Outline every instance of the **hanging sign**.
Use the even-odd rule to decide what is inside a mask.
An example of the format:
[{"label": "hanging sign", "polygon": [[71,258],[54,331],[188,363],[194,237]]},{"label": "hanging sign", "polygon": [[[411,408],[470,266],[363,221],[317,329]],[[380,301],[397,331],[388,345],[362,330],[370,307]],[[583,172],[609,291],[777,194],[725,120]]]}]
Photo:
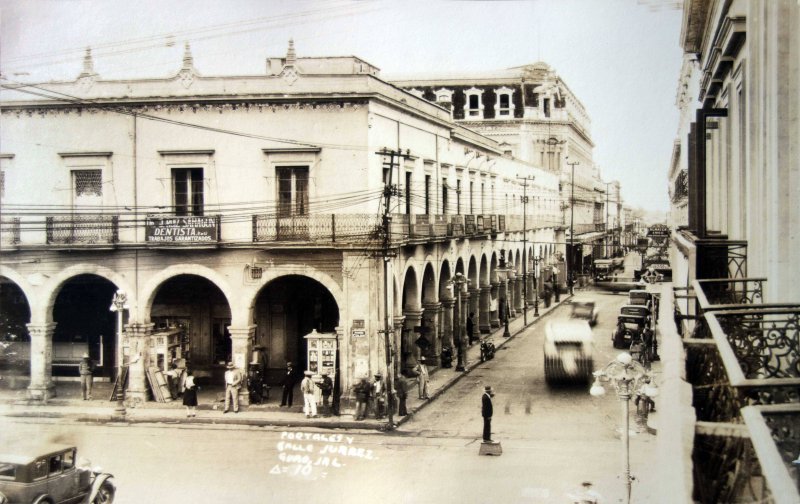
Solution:
[{"label": "hanging sign", "polygon": [[214,242],[218,241],[218,219],[214,216],[147,216],[146,221],[146,242],[184,243],[195,243]]}]

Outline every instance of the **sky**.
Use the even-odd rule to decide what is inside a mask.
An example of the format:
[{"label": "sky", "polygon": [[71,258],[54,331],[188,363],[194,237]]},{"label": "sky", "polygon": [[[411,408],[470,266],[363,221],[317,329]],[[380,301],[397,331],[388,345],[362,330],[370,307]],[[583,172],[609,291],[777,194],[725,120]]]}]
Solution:
[{"label": "sky", "polygon": [[675,98],[682,57],[679,41],[682,13],[670,0],[651,0],[405,1],[365,1],[327,0],[311,1],[243,0],[0,0],[0,71],[5,79],[18,82],[41,82],[51,80],[74,80],[81,71],[85,47],[92,47],[95,71],[103,78],[171,77],[180,69],[184,42],[190,42],[196,70],[202,75],[248,75],[264,73],[266,57],[284,57],[289,39],[293,37],[298,57],[356,55],[381,69],[381,75],[491,71],[543,61],[555,70],[584,105],[592,121],[593,157],[605,181],[620,180],[625,205],[660,212],[668,211],[667,172],[679,121]]}]

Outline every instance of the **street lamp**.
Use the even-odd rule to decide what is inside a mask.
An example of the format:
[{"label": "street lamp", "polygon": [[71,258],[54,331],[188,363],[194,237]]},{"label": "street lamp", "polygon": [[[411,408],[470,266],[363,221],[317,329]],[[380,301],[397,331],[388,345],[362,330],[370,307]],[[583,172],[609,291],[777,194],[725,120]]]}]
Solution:
[{"label": "street lamp", "polygon": [[124,417],[126,413],[124,402],[125,397],[125,388],[123,368],[122,341],[123,329],[123,311],[130,309],[127,300],[127,296],[125,292],[121,290],[117,290],[114,295],[109,310],[117,314],[117,341],[118,349],[117,353],[118,365],[117,377],[119,384],[119,390],[117,390],[117,405],[114,412],[118,416]]},{"label": "street lamp", "polygon": [[448,288],[452,289],[456,297],[456,325],[457,332],[456,339],[458,347],[457,365],[454,371],[465,371],[466,360],[465,335],[463,334],[461,321],[462,315],[461,295],[462,291],[470,281],[461,273],[457,272],[452,279],[448,283]]},{"label": "street lamp", "polygon": [[507,338],[512,337],[509,328],[509,318],[508,295],[508,277],[509,269],[505,257],[505,249],[500,249],[500,258],[497,270],[498,275],[503,284],[503,306],[502,313],[499,315],[503,317],[504,325],[504,330],[503,337]]},{"label": "street lamp", "polygon": [[574,197],[574,181],[575,165],[579,164],[579,161],[569,162],[569,160],[566,164],[571,165],[571,187],[570,210],[570,249],[567,264],[569,269],[568,272],[568,279],[570,294],[573,295],[574,291],[573,285],[574,281],[574,242],[574,206],[575,202]]},{"label": "street lamp", "polygon": [[647,370],[627,352],[623,352],[610,362],[602,369],[593,373],[595,379],[590,389],[590,394],[596,397],[603,396],[606,391],[601,382],[612,382],[618,397],[623,403],[623,431],[622,435],[623,445],[624,476],[627,495],[626,503],[630,504],[632,477],[630,473],[629,432],[629,403],[632,396],[639,390],[650,397],[655,397],[659,391],[654,386],[650,386],[651,376]]},{"label": "street lamp", "polygon": [[538,282],[538,263],[540,260],[540,256],[533,256],[534,268],[534,316],[537,317],[539,316],[539,305]]}]

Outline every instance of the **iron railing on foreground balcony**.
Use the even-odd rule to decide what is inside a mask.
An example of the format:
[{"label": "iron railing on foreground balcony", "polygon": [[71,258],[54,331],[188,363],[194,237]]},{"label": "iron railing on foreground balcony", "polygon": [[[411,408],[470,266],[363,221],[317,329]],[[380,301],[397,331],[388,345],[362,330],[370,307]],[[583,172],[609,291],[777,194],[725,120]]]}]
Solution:
[{"label": "iron railing on foreground balcony", "polygon": [[[380,216],[376,214],[317,214],[283,217],[277,217],[273,215],[252,215],[253,242],[269,242],[273,241],[324,244],[366,244],[380,239],[382,222]],[[407,229],[407,223],[397,222],[397,216],[393,216],[392,225],[393,232],[396,224]],[[392,240],[396,239],[396,235],[392,232]]]},{"label": "iron railing on foreground balcony", "polygon": [[5,246],[14,246],[20,243],[20,217],[2,217],[0,220],[0,245]]},{"label": "iron railing on foreground balcony", "polygon": [[800,457],[800,404],[783,404],[781,405],[745,407],[742,411],[742,415],[747,426],[755,449],[770,487],[778,502],[796,503],[800,501],[800,465],[795,463]]},{"label": "iron railing on foreground balcony", "polygon": [[[740,309],[744,305],[748,306],[763,302],[763,285],[767,278],[726,278],[719,279],[693,280],[691,292],[695,297],[695,305],[693,311],[695,325],[690,337],[698,339],[711,337],[703,314],[710,311],[722,311],[734,309]],[[768,305],[758,304],[763,307],[780,305]]]},{"label": "iron railing on foreground balcony", "polygon": [[[704,314],[712,339],[687,341],[686,377],[693,389],[693,402],[698,422],[693,455],[696,498],[701,502],[800,502],[796,500],[783,500],[774,490],[786,486],[761,470],[769,463],[762,459],[762,454],[775,449],[759,444],[777,441],[777,433],[767,442],[764,436],[751,436],[736,426],[747,420],[744,416],[748,406],[765,405],[800,406],[800,304],[771,307],[760,305],[740,305],[741,310],[709,311]],[[792,476],[795,490],[798,484],[796,471]],[[788,437],[796,440],[798,426]],[[779,421],[775,421],[776,429],[780,430]]]},{"label": "iron railing on foreground balcony", "polygon": [[46,237],[46,244],[71,245],[91,245],[116,244],[119,240],[119,216],[103,214],[71,214],[73,215],[47,216],[45,221]]}]

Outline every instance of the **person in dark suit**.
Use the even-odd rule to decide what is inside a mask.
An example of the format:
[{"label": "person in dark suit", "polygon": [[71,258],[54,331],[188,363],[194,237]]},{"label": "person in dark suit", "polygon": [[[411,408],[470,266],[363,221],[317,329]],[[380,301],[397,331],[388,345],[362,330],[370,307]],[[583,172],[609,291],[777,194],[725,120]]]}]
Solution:
[{"label": "person in dark suit", "polygon": [[495,395],[491,386],[486,386],[482,398],[482,406],[483,428],[483,442],[492,442],[491,435],[491,420],[493,413],[492,397]]},{"label": "person in dark suit", "polygon": [[471,312],[467,318],[466,325],[467,343],[472,344],[474,340],[474,323],[473,319],[474,313]]},{"label": "person in dark suit", "polygon": [[286,406],[291,407],[293,400],[293,391],[297,380],[297,376],[292,362],[287,362],[287,368],[284,374],[282,382],[282,400],[280,405],[281,407]]}]

